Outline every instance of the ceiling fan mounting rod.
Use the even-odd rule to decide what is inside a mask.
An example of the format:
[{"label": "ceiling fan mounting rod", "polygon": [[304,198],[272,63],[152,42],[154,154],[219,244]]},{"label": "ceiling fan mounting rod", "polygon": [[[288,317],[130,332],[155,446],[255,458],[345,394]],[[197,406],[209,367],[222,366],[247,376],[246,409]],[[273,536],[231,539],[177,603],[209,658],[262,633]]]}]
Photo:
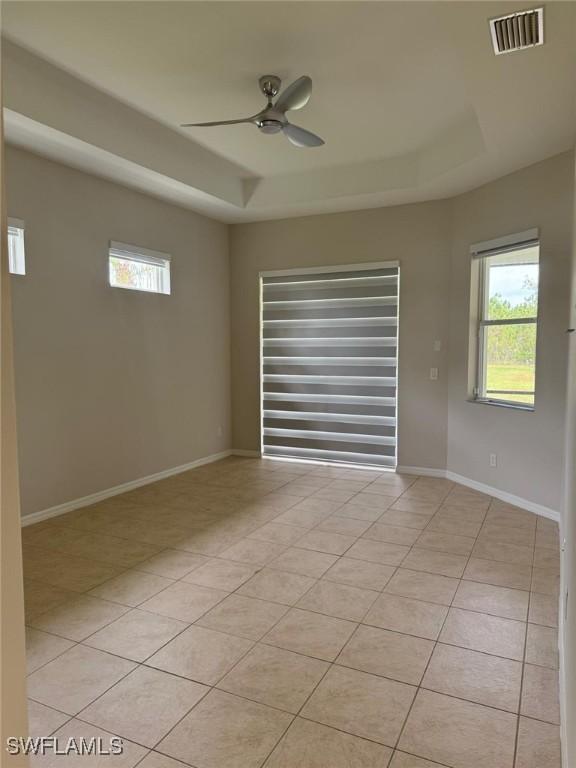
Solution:
[{"label": "ceiling fan mounting rod", "polygon": [[279,93],[281,85],[281,79],[275,75],[265,75],[259,78],[259,85],[262,92],[269,102]]}]

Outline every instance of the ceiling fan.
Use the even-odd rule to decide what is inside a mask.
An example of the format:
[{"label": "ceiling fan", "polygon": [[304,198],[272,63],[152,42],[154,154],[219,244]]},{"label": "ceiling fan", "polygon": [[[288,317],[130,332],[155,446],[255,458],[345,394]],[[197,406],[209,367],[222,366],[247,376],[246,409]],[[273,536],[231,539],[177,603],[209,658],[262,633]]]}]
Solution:
[{"label": "ceiling fan", "polygon": [[253,116],[239,119],[189,124],[184,124],[180,127],[205,127],[249,123],[256,125],[262,133],[271,134],[282,132],[292,144],[298,147],[317,147],[325,143],[319,136],[289,122],[286,116],[286,112],[300,109],[306,105],[311,95],[312,87],[312,79],[307,76],[300,77],[285,89],[274,102],[273,99],[280,93],[281,79],[274,75],[266,75],[259,78],[259,88],[268,101],[265,108]]}]

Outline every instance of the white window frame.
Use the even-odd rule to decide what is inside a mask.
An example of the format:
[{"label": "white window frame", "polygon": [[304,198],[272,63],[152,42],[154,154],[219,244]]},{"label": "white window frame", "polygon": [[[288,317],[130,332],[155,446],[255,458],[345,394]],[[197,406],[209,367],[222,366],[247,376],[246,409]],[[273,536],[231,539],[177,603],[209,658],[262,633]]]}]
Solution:
[{"label": "white window frame", "polygon": [[[8,266],[10,274],[17,275],[26,275],[25,252],[25,225],[23,220],[10,217],[8,219]],[[15,234],[14,230],[18,231],[18,242],[15,244],[11,237]]]},{"label": "white window frame", "polygon": [[[475,383],[473,391],[473,399],[477,402],[531,411],[535,410],[535,390],[530,392],[510,391],[500,391],[490,394],[485,390],[486,372],[486,332],[488,328],[503,325],[534,324],[537,328],[538,318],[538,310],[535,317],[497,320],[491,320],[486,317],[487,311],[486,289],[489,258],[501,254],[515,252],[540,245],[538,228],[534,228],[523,232],[472,245],[470,251],[472,258],[478,262],[478,290],[477,353]],[[522,403],[517,401],[506,399],[505,395],[526,394],[533,396],[534,403]],[[499,397],[492,395],[504,395]]]},{"label": "white window frame", "polygon": [[[111,287],[140,292],[167,295],[171,295],[171,258],[169,254],[137,246],[110,240],[108,256],[108,279]],[[160,290],[119,284],[113,282],[112,270],[110,261],[112,257],[118,258],[137,263],[152,265],[160,268],[159,279]]]}]

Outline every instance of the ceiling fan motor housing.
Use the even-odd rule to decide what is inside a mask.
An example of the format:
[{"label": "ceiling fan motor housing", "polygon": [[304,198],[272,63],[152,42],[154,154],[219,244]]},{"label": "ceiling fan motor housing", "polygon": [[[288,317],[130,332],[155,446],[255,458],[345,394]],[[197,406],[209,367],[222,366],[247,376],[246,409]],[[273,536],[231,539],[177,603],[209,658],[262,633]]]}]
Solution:
[{"label": "ceiling fan motor housing", "polygon": [[269,101],[279,93],[281,85],[281,80],[278,76],[272,75],[265,75],[259,78],[259,83],[262,93],[267,97]]},{"label": "ceiling fan motor housing", "polygon": [[261,132],[265,134],[275,134],[281,132],[283,127],[283,123],[277,120],[271,119],[264,119],[259,122],[258,126]]}]

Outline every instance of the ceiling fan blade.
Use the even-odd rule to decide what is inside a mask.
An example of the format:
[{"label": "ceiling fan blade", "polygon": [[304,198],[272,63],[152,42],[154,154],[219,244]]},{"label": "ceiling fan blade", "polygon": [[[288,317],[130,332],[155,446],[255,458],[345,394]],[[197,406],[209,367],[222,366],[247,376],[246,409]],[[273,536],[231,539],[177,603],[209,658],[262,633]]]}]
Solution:
[{"label": "ceiling fan blade", "polygon": [[283,128],[284,133],[291,143],[298,147],[315,147],[324,145],[325,141],[315,134],[293,124],[287,123]]},{"label": "ceiling fan blade", "polygon": [[306,105],[311,95],[312,89],[312,79],[308,76],[302,76],[296,80],[283,91],[278,98],[274,106],[276,110],[283,112],[300,109]]},{"label": "ceiling fan blade", "polygon": [[242,118],[242,119],[219,121],[208,122],[187,124],[181,124],[180,128],[181,127],[210,127],[224,125],[240,124],[245,123],[249,123],[253,122],[253,118]]}]

